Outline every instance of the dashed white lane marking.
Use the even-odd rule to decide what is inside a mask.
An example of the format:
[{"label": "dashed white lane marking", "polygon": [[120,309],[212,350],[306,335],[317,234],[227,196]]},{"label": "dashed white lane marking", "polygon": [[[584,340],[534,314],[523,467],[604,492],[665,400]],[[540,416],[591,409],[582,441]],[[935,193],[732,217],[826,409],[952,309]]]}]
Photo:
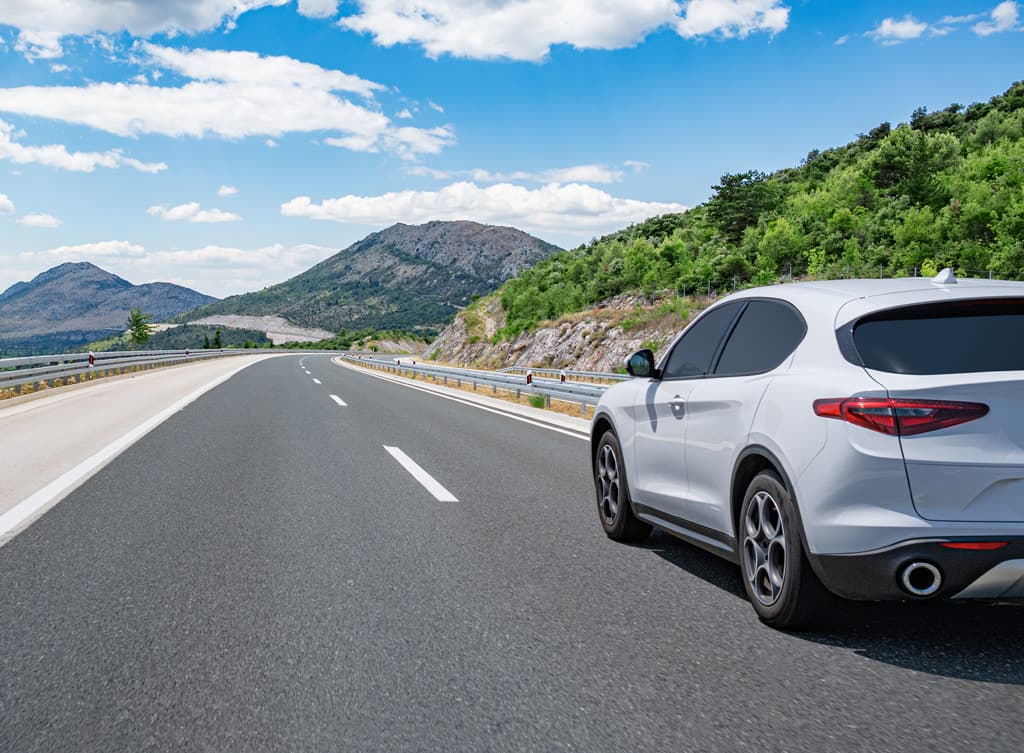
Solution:
[{"label": "dashed white lane marking", "polygon": [[5,543],[70,492],[149,432],[207,392],[230,379],[252,363],[247,363],[209,382],[142,423],[16,505],[0,516],[0,545]]},{"label": "dashed white lane marking", "polygon": [[399,448],[395,447],[384,446],[385,450],[396,460],[437,500],[443,502],[458,502],[457,498]]},{"label": "dashed white lane marking", "polygon": [[317,379],[318,378],[313,378],[313,382],[318,385],[322,384],[321,380]]},{"label": "dashed white lane marking", "polygon": [[342,407],[346,407],[348,405],[338,396],[333,394],[329,396],[337,405]]}]

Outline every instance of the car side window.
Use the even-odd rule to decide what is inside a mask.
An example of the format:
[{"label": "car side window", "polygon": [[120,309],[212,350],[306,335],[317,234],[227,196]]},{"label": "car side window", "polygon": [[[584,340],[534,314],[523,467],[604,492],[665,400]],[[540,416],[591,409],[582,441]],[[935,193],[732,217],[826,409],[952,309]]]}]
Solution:
[{"label": "car side window", "polygon": [[806,324],[795,308],[785,302],[768,300],[754,300],[748,304],[732,332],[715,368],[715,376],[723,376],[765,373],[778,367],[796,348],[806,334]]},{"label": "car side window", "polygon": [[691,326],[676,344],[668,358],[662,374],[664,379],[673,379],[704,376],[710,373],[714,358],[721,342],[731,326],[742,303],[737,301],[726,304],[709,311]]}]

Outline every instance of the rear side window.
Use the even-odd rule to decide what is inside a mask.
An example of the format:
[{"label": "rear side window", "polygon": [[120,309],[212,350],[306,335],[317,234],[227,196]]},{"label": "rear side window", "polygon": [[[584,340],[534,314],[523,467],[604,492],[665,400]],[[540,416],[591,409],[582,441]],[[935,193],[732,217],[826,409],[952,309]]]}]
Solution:
[{"label": "rear side window", "polygon": [[732,325],[742,303],[732,302],[711,310],[705,314],[689,328],[673,349],[663,370],[663,378],[670,379],[704,376],[710,372],[713,360],[724,336]]},{"label": "rear side window", "polygon": [[857,355],[865,367],[881,371],[904,374],[931,375],[995,371],[1024,371],[1024,299],[980,299],[905,307],[874,313],[853,324],[852,339]]},{"label": "rear side window", "polygon": [[795,308],[781,301],[755,300],[748,304],[727,343],[715,370],[715,376],[723,376],[765,373],[774,369],[790,356],[802,340],[806,332],[805,322]]}]

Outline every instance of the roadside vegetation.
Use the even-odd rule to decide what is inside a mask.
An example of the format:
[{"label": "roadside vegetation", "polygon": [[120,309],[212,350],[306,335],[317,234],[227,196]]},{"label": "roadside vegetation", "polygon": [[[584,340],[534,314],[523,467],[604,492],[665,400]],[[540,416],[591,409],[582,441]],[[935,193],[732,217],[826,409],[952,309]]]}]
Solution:
[{"label": "roadside vegetation", "polygon": [[[755,170],[722,176],[710,201],[685,213],[659,216],[565,252],[556,253],[506,282],[496,294],[505,313],[505,323],[492,340],[507,340],[546,321],[583,311],[615,295],[632,294],[667,299],[652,311],[638,312],[635,326],[660,316],[686,320],[694,299],[787,279],[932,275],[948,265],[959,275],[1019,279],[1024,275],[1024,81],[985,103],[955,104],[935,113],[919,107],[905,125],[880,124],[845,146],[808,153],[799,166],[767,174]],[[473,337],[482,308],[495,300],[490,296],[473,302],[461,315]]]},{"label": "roadside vegetation", "polygon": [[207,325],[183,325],[174,328],[152,332],[144,342],[136,342],[129,334],[92,342],[75,349],[79,352],[92,351],[96,352],[130,350],[175,350],[211,348],[269,348],[274,346],[264,332],[258,330],[230,328]]},{"label": "roadside vegetation", "polygon": [[374,329],[365,329],[357,331],[350,331],[342,329],[334,337],[316,341],[291,342],[282,344],[276,347],[288,349],[343,350],[368,350],[374,352],[378,350],[378,341],[404,341],[425,344],[431,341],[419,334],[398,330],[379,331]]}]

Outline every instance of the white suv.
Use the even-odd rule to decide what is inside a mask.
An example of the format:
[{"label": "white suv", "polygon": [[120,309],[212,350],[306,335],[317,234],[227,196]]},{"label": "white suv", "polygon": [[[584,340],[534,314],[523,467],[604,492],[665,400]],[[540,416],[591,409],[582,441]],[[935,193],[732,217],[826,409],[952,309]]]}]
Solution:
[{"label": "white suv", "polygon": [[1024,283],[957,279],[946,269],[935,278],[794,283],[749,290],[727,297],[708,309],[679,335],[657,368],[650,350],[635,353],[626,365],[634,379],[609,388],[594,413],[591,447],[599,516],[607,535],[618,541],[639,541],[655,526],[740,564],[747,593],[760,619],[776,627],[798,627],[814,621],[832,595],[861,600],[959,598],[1024,599]]}]

